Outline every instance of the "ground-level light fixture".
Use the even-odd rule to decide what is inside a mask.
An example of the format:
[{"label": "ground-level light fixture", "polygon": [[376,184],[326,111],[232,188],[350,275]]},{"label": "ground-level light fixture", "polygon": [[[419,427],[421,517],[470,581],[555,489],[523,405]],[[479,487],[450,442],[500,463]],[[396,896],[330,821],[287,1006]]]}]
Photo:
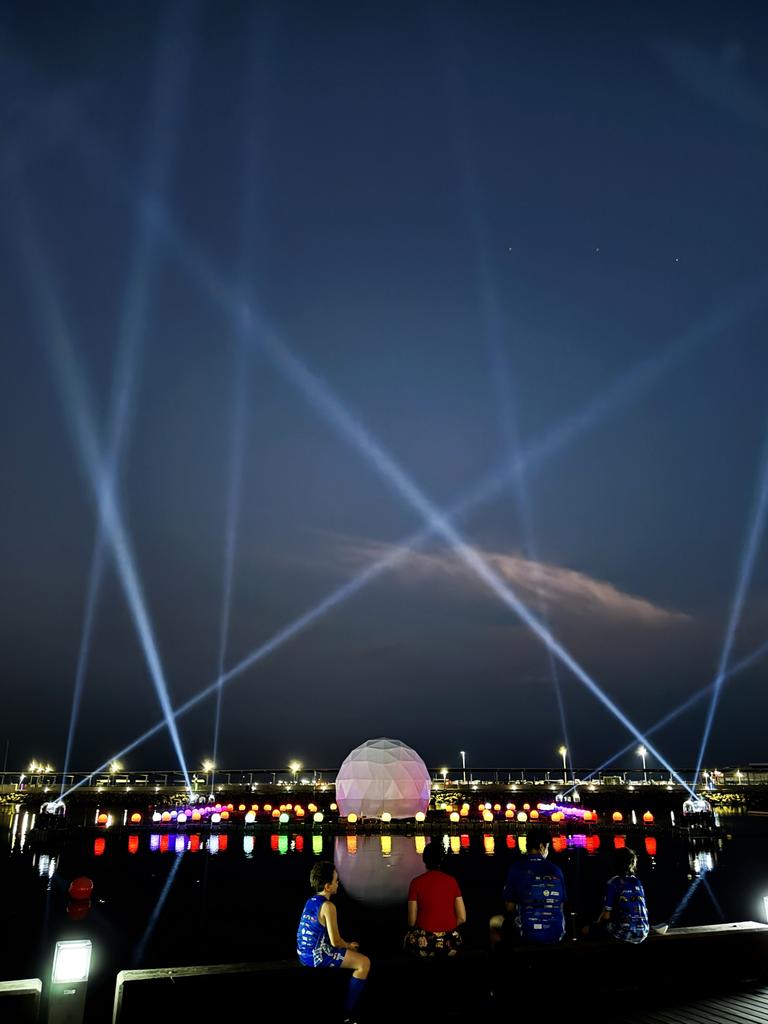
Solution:
[{"label": "ground-level light fixture", "polygon": [[92,945],[90,940],[76,940],[60,941],[56,943],[52,968],[49,1007],[48,1024],[78,1024],[82,1022],[91,961]]}]

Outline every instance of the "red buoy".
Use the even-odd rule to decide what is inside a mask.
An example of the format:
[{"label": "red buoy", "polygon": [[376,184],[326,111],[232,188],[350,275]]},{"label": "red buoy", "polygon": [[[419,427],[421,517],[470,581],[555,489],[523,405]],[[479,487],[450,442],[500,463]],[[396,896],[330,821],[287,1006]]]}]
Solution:
[{"label": "red buoy", "polygon": [[75,900],[89,900],[93,891],[93,884],[92,880],[86,877],[78,877],[71,882],[68,891],[71,898]]}]

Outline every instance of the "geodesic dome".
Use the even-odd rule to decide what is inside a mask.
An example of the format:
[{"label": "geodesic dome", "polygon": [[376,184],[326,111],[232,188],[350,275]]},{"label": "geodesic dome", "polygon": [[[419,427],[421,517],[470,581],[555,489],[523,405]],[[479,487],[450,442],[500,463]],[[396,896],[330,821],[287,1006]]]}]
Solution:
[{"label": "geodesic dome", "polygon": [[418,811],[426,812],[430,802],[431,780],[424,762],[416,752],[401,741],[387,738],[380,738],[366,741],[350,753],[342,764],[336,780],[336,801],[342,815],[356,814],[360,816],[379,818],[387,811],[393,819],[414,817]]}]

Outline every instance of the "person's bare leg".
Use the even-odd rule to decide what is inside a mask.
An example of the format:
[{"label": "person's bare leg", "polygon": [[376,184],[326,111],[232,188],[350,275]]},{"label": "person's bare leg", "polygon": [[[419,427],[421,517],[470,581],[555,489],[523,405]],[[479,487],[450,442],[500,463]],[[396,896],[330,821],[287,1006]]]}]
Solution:
[{"label": "person's bare leg", "polygon": [[343,969],[351,969],[354,977],[360,980],[364,980],[367,978],[371,964],[370,959],[366,956],[354,950],[347,950],[341,965]]}]

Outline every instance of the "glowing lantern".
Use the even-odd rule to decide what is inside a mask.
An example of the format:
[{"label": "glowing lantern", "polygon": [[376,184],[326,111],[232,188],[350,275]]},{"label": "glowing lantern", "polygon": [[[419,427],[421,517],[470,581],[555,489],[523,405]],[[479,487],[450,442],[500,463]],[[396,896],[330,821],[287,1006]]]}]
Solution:
[{"label": "glowing lantern", "polygon": [[583,818],[584,822],[591,822],[592,820],[592,812],[590,811],[585,811],[584,816]]},{"label": "glowing lantern", "polygon": [[187,820],[187,815],[183,812],[178,814],[177,819],[177,824],[185,824]]},{"label": "glowing lantern", "polygon": [[461,807],[460,812],[459,812],[461,817],[467,817],[469,813],[470,808],[466,805],[465,805]]},{"label": "glowing lantern", "polygon": [[281,813],[277,808],[273,810],[272,809],[271,815],[273,819],[279,818]]},{"label": "glowing lantern", "polygon": [[643,815],[643,823],[647,825],[653,823],[654,819],[653,815],[650,811],[646,811]]},{"label": "glowing lantern", "polygon": [[513,819],[515,815],[515,813],[512,809],[507,809],[505,812],[505,818],[508,819]]},{"label": "glowing lantern", "polygon": [[295,813],[298,818],[300,818],[304,817],[306,812],[305,811],[302,807],[298,807],[295,809]]},{"label": "glowing lantern", "polygon": [[106,841],[104,837],[99,837],[94,840],[94,856],[101,856],[104,854],[106,846]]},{"label": "glowing lantern", "polygon": [[226,810],[222,810],[220,817],[220,820],[224,821],[228,820],[230,816],[230,812]]},{"label": "glowing lantern", "polygon": [[392,818],[391,814],[387,811],[384,811],[381,816],[381,820],[383,823],[387,823],[391,822]]},{"label": "glowing lantern", "polygon": [[227,804],[226,809],[227,810],[231,813],[234,809],[234,805],[232,803],[228,803],[230,804]]},{"label": "glowing lantern", "polygon": [[525,822],[528,820],[528,816],[525,811],[520,811],[517,815],[518,822]]},{"label": "glowing lantern", "polygon": [[287,824],[290,820],[290,815],[286,812],[284,812],[279,815],[279,820],[280,824]]},{"label": "glowing lantern", "polygon": [[246,824],[252,824],[256,821],[256,816],[255,812],[251,810],[247,812],[245,816],[245,820]]},{"label": "glowing lantern", "polygon": [[160,812],[155,811],[152,816],[152,821],[156,823],[160,822],[162,817],[160,813]]},{"label": "glowing lantern", "polygon": [[524,811],[528,812],[530,809],[530,804],[526,803],[524,803],[523,808]]},{"label": "glowing lantern", "polygon": [[501,805],[497,803],[493,805],[493,809],[496,813],[501,811]]},{"label": "glowing lantern", "polygon": [[[264,811],[267,812],[271,812],[272,810],[272,805],[270,804],[265,804],[264,807]],[[259,808],[255,808],[253,809],[257,809]]]},{"label": "glowing lantern", "polygon": [[77,900],[81,900],[90,899],[93,891],[93,883],[91,879],[86,877],[78,877],[71,882],[68,890],[71,898]]},{"label": "glowing lantern", "polygon": [[537,820],[539,817],[539,811],[536,809],[532,809],[530,812],[529,816],[531,820]]},{"label": "glowing lantern", "polygon": [[511,803],[507,803],[505,809],[508,810],[516,810],[516,809],[515,805]]},{"label": "glowing lantern", "polygon": [[222,808],[222,806],[220,803],[216,803],[213,809],[217,812],[221,812]]},{"label": "glowing lantern", "polygon": [[347,815],[347,822],[350,824],[355,824],[358,819],[357,813],[352,812]]},{"label": "glowing lantern", "polygon": [[484,803],[479,803],[477,808],[479,812],[483,812],[486,808]]},{"label": "glowing lantern", "polygon": [[108,820],[108,815],[105,813],[100,813],[97,818],[97,824],[102,825],[106,825]]},{"label": "glowing lantern", "polygon": [[323,813],[318,811],[313,816],[313,821],[318,824],[322,823],[324,819]]},{"label": "glowing lantern", "polygon": [[307,809],[309,812],[314,814],[318,810],[317,806],[313,803],[309,803]]},{"label": "glowing lantern", "polygon": [[626,837],[622,835],[618,835],[614,837],[614,848],[617,849],[624,848],[626,845]]},{"label": "glowing lantern", "polygon": [[221,819],[221,814],[217,813],[213,813],[210,819],[212,824],[216,824],[220,823]]},{"label": "glowing lantern", "polygon": [[165,823],[170,822],[171,818],[171,816],[170,812],[166,811],[162,813],[161,817],[161,821]]},{"label": "glowing lantern", "polygon": [[415,821],[418,823],[424,823],[426,816],[423,811],[418,811],[415,815]]},{"label": "glowing lantern", "polygon": [[460,815],[459,813],[454,811],[450,815],[450,821],[455,824],[459,822],[460,820]]},{"label": "glowing lantern", "polygon": [[614,811],[612,815],[612,821],[618,823],[623,821],[623,814],[619,811]]},{"label": "glowing lantern", "polygon": [[286,803],[284,806],[284,810],[289,811],[293,810],[293,805],[290,803]]},{"label": "glowing lantern", "polygon": [[198,822],[201,820],[201,816],[200,811],[196,810],[192,812],[191,819],[194,822]]},{"label": "glowing lantern", "polygon": [[246,811],[246,805],[244,804],[240,804],[238,808],[239,811],[242,812]]},{"label": "glowing lantern", "polygon": [[139,824],[141,821],[141,813],[134,813],[131,815],[130,822],[133,824]]},{"label": "glowing lantern", "polygon": [[656,856],[657,850],[657,841],[655,837],[651,836],[645,836],[645,847],[646,851],[649,856]]},{"label": "glowing lantern", "polygon": [[485,810],[482,815],[484,822],[493,822],[493,813],[489,810]]},{"label": "glowing lantern", "polygon": [[129,835],[128,840],[128,850],[129,854],[137,854],[139,847],[139,837],[136,835]]},{"label": "glowing lantern", "polygon": [[330,810],[334,812],[338,811],[338,807],[337,803],[334,802],[330,804]]},{"label": "glowing lantern", "polygon": [[[257,813],[259,809],[259,805],[255,803],[254,802],[251,806],[251,810]],[[269,808],[264,808],[267,809]]]}]

